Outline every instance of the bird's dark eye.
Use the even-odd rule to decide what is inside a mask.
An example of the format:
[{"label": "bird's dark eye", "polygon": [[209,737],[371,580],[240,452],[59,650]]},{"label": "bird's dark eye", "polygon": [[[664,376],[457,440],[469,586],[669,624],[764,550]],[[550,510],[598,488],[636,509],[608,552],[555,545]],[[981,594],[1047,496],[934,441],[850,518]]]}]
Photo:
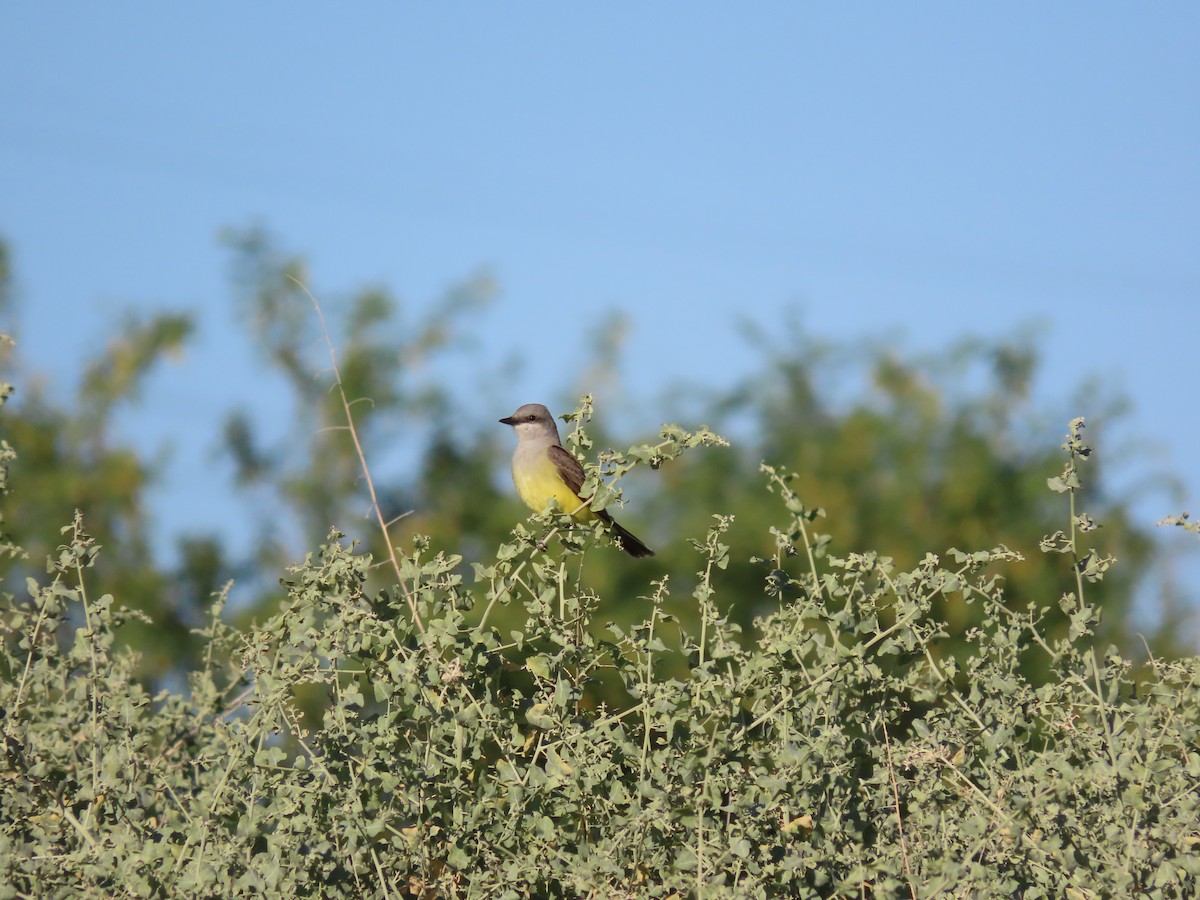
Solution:
[{"label": "bird's dark eye", "polygon": [[533,421],[536,419],[536,415],[531,414],[527,416],[527,420],[529,421]]}]

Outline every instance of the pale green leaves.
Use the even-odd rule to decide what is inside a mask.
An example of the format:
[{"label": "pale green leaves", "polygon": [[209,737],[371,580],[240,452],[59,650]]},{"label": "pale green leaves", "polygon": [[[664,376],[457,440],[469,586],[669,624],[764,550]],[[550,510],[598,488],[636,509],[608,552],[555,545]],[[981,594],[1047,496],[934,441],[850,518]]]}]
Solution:
[{"label": "pale green leaves", "polygon": [[[335,536],[290,574],[278,613],[241,633],[221,622],[220,606],[198,631],[210,647],[187,695],[149,695],[132,677],[132,656],[115,641],[121,599],[88,594],[97,550],[77,521],[52,559],[50,580],[4,608],[0,804],[0,896],[105,896],[116,886],[136,895],[389,897],[666,896],[752,897],[903,896],[1194,896],[1200,884],[1195,822],[1200,821],[1200,671],[1195,660],[1147,660],[1142,667],[1089,645],[1099,616],[1081,589],[1113,562],[1081,544],[1097,523],[1073,508],[1043,546],[1074,564],[1078,590],[1017,609],[1008,602],[997,568],[1023,562],[1009,547],[930,549],[910,568],[877,549],[842,554],[810,529],[822,516],[796,493],[791,476],[767,467],[779,520],[763,530],[754,632],[741,633],[721,574],[745,564],[731,548],[732,517],[718,512],[691,546],[692,579],[648,577],[638,594],[642,620],[600,629],[608,602],[587,587],[577,562],[546,553],[523,534],[464,576],[462,561],[419,540],[398,567],[426,625],[417,630],[401,590],[366,590],[371,560]],[[937,602],[957,594],[979,617],[963,626],[939,615]],[[500,605],[521,617],[506,629],[488,621]],[[1043,667],[1045,679],[1030,680],[1029,663]]]}]

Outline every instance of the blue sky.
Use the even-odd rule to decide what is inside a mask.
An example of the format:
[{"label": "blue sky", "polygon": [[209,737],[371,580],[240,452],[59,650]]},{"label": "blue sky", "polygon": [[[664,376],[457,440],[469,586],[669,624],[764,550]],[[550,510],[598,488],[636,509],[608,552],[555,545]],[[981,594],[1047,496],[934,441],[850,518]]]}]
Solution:
[{"label": "blue sky", "polygon": [[[125,307],[195,309],[202,329],[190,353],[158,374],[126,424],[143,446],[171,448],[165,486],[154,495],[166,532],[215,526],[231,512],[205,484],[223,475],[212,456],[222,412],[241,403],[269,422],[277,405],[234,320],[220,228],[261,222],[311,262],[317,294],[382,282],[418,309],[476,270],[494,274],[501,294],[480,320],[480,361],[522,357],[498,416],[521,402],[562,396],[563,373],[575,378],[597,325],[622,310],[632,325],[620,372],[628,391],[605,413],[653,428],[655,387],[683,380],[718,385],[757,368],[753,350],[734,335],[739,316],[768,326],[793,308],[817,337],[899,337],[909,349],[935,349],[969,333],[1003,337],[1033,323],[1046,361],[1039,392],[1056,403],[1087,375],[1129,394],[1135,406],[1125,434],[1158,446],[1152,461],[1181,475],[1185,496],[1148,501],[1147,519],[1200,505],[1200,434],[1194,391],[1200,314],[1200,6],[1193,3],[817,4],[571,4],[151,4],[139,4],[7,4],[0,13],[0,232],[12,245],[19,286],[16,330],[23,357],[65,393]],[[561,336],[530,347],[543,322],[554,322]]]}]

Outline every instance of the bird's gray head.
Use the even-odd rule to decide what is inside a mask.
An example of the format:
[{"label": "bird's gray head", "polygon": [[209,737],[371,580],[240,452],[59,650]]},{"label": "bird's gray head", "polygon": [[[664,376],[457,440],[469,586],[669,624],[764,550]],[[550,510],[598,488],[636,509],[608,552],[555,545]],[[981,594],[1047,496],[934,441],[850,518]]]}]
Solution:
[{"label": "bird's gray head", "polygon": [[554,420],[548,408],[541,404],[525,404],[517,409],[511,416],[500,419],[499,422],[513,427],[519,440],[551,438],[557,443],[559,439],[557,428]]}]

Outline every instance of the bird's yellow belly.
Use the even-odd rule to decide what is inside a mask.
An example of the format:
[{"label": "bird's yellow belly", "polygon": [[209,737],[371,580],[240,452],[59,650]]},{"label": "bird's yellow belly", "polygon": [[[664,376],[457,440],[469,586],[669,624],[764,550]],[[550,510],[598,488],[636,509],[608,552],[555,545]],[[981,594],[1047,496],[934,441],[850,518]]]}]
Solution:
[{"label": "bird's yellow belly", "polygon": [[545,511],[551,499],[555,500],[561,510],[583,521],[595,518],[595,514],[584,502],[580,500],[562,480],[555,465],[550,459],[546,458],[545,463],[529,466],[514,467],[513,478],[516,489],[523,502],[534,511],[540,513]]}]

